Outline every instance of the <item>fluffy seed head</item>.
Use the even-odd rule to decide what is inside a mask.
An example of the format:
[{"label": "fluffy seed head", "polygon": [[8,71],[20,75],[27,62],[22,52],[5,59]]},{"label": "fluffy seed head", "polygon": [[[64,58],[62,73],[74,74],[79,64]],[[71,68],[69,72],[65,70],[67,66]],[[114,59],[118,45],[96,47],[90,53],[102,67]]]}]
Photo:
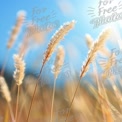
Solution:
[{"label": "fluffy seed head", "polygon": [[26,14],[25,13],[24,11],[19,11],[17,14],[17,18],[15,26],[12,28],[11,34],[7,44],[7,48],[10,49],[13,45],[19,34],[25,19]]},{"label": "fluffy seed head", "polygon": [[111,68],[117,65],[116,62],[117,64],[116,59],[116,58],[115,54],[113,54],[107,59],[109,60],[100,62],[100,64],[102,68],[104,71],[104,73],[102,75],[103,78],[105,79],[111,75],[110,70],[111,72]]},{"label": "fluffy seed head", "polygon": [[86,42],[89,49],[92,47],[94,41],[93,41],[92,37],[88,34],[86,34],[85,38],[86,36]]},{"label": "fluffy seed head", "polygon": [[11,100],[11,97],[9,89],[5,80],[4,77],[0,76],[0,90],[3,96],[6,100],[8,102],[12,101]]},{"label": "fluffy seed head", "polygon": [[111,32],[110,29],[105,29],[100,35],[97,40],[96,43],[95,41],[89,52],[88,51],[88,55],[85,62],[83,63],[80,74],[80,78],[84,76],[88,70],[89,68],[90,63],[93,62],[94,58],[95,59],[97,53],[103,46],[105,42],[108,38]]},{"label": "fluffy seed head", "polygon": [[44,64],[48,61],[55,49],[55,48],[58,44],[70,30],[73,29],[74,26],[76,22],[73,20],[73,21],[65,23],[64,24],[64,25],[60,27],[58,31],[56,31],[56,32],[52,37],[47,49],[44,56],[42,64],[43,63]]},{"label": "fluffy seed head", "polygon": [[56,78],[60,72],[64,62],[65,52],[63,47],[61,46],[59,46],[57,52],[56,58],[52,69],[55,76]]},{"label": "fluffy seed head", "polygon": [[18,55],[14,55],[14,59],[16,71],[15,69],[14,74],[13,76],[15,80],[17,85],[21,85],[24,77],[25,69],[25,62],[21,59],[23,58]]}]

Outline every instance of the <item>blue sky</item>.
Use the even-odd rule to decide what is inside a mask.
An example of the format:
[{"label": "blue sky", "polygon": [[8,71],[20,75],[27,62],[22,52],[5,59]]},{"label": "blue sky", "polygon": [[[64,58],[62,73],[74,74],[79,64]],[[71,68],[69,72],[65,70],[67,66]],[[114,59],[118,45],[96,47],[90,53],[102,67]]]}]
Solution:
[{"label": "blue sky", "polygon": [[[95,7],[97,6],[99,1],[93,0],[95,1],[87,0],[84,1],[80,0],[36,0],[32,1],[28,0],[11,0],[13,1],[7,0],[0,0],[1,4],[0,5],[0,16],[1,14],[0,23],[0,33],[1,31],[0,38],[0,57],[1,55],[0,62],[1,66],[5,60],[5,56],[7,52],[6,45],[7,42],[9,37],[9,31],[11,31],[12,26],[14,26],[16,19],[16,15],[19,10],[25,10],[27,15],[26,14],[27,20],[31,20],[32,18],[32,12],[34,7],[36,7],[40,9],[46,7],[49,11],[54,10],[56,13],[56,20],[60,21],[59,27],[65,22],[73,20],[77,21],[75,28],[70,32],[69,33],[61,43],[65,48],[66,52],[66,57],[65,61],[70,62],[71,66],[72,67],[78,71],[79,71],[82,64],[82,63],[86,57],[88,52],[88,50],[87,46],[85,42],[85,34],[89,33],[90,34],[91,34],[94,39],[96,39],[98,35],[105,26],[111,26],[115,28],[120,31],[122,29],[115,23],[110,25],[100,26],[99,28],[93,29],[92,25],[90,23],[90,19],[91,19],[88,14],[88,7]],[[38,48],[33,51],[32,49],[26,58],[25,56],[25,60],[29,63],[27,63],[27,71],[37,72],[33,69],[33,65],[32,67],[35,58],[39,56],[40,54],[42,55],[47,46],[47,44],[51,37],[58,27],[57,27],[47,36],[46,41],[47,43],[46,43],[42,46],[38,46]],[[14,69],[13,61],[13,57],[12,57],[14,53],[17,53],[18,43],[22,40],[23,34],[22,32],[21,32],[15,43],[14,47],[9,51],[9,56],[6,69],[7,68],[12,73]],[[69,48],[71,48],[71,53],[72,51],[73,56],[69,55]],[[41,61],[40,60],[40,65],[37,70],[38,70],[41,65]],[[51,58],[54,59],[54,57]]]}]

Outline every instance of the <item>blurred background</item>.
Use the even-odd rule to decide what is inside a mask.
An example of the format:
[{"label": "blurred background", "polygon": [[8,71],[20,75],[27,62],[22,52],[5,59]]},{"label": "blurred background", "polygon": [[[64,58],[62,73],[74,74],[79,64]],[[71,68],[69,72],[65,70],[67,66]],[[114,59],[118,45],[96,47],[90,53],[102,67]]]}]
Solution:
[{"label": "blurred background", "polygon": [[[80,69],[87,56],[89,50],[88,43],[89,38],[94,42],[98,38],[100,33],[106,28],[111,28],[112,34],[106,42],[104,48],[99,54],[95,60],[96,66],[90,64],[90,69],[81,82],[82,84],[79,89],[71,109],[71,114],[68,122],[105,122],[104,119],[103,115],[106,115],[108,118],[109,109],[113,110],[114,115],[122,113],[121,109],[121,90],[122,86],[121,82],[113,84],[117,81],[121,81],[122,76],[120,71],[115,73],[115,78],[112,79],[113,82],[104,82],[98,81],[102,84],[101,87],[101,92],[99,96],[98,92],[95,74],[94,69],[96,68],[98,77],[100,79],[104,71],[100,66],[100,62],[106,64],[111,55],[113,50],[116,57],[118,61],[115,63],[119,63],[118,69],[114,69],[114,71],[118,70],[119,68],[122,69],[121,63],[122,38],[121,40],[122,32],[122,19],[121,21],[122,9],[121,11],[122,4],[121,0],[98,0],[94,1],[88,0],[83,1],[79,0],[36,0],[32,1],[28,0],[11,0],[0,0],[0,33],[0,68],[1,72],[10,88],[10,92],[12,96],[12,101],[11,103],[14,114],[15,112],[15,107],[17,92],[16,84],[13,78],[13,74],[15,70],[13,54],[24,54],[24,60],[26,65],[25,72],[25,77],[22,85],[19,104],[20,108],[19,111],[18,120],[22,121],[26,121],[27,116],[30,103],[32,97],[35,84],[39,75],[40,69],[42,65],[42,60],[44,56],[44,53],[47,48],[51,38],[60,27],[65,23],[74,20],[76,21],[74,28],[67,34],[61,42],[60,45],[62,45],[65,51],[65,57],[64,64],[58,77],[56,81],[56,88],[54,111],[54,118],[56,122],[60,117],[60,122],[64,121],[66,117],[72,97],[76,88],[76,84],[79,79]],[[41,121],[45,122],[49,122],[51,106],[52,92],[53,84],[55,79],[52,68],[55,60],[57,47],[50,59],[46,64],[43,69],[40,81],[42,81],[42,85],[41,87],[38,85],[34,103],[30,117],[30,122],[37,122]],[[0,121],[8,122],[10,115],[7,113],[8,111],[3,99],[1,99],[0,104]],[[107,94],[110,102],[111,100],[113,104],[105,105],[107,100],[103,85],[109,84],[106,89]],[[103,104],[103,112],[101,108],[101,100]],[[116,85],[118,91],[113,91]],[[119,122],[118,118],[122,118],[117,116],[117,122]],[[116,94],[120,93],[118,98]],[[9,117],[6,121],[7,115],[9,115]],[[108,120],[107,122],[113,122]],[[115,111],[115,107],[117,110]]]},{"label": "blurred background", "polygon": [[[17,53],[22,42],[24,37],[24,32],[26,31],[26,27],[32,22],[37,25],[33,33],[34,34],[38,29],[38,27],[41,28],[41,32],[35,35],[36,36],[32,39],[36,41],[34,42],[36,43],[32,44],[30,49],[25,57],[26,65],[26,73],[28,74],[30,73],[37,76],[39,72],[41,66],[43,55],[44,52],[52,36],[59,27],[64,23],[72,20],[76,20],[76,24],[73,30],[70,31],[65,37],[61,43],[64,47],[66,52],[65,61],[65,66],[62,68],[64,69],[60,75],[70,75],[67,77],[71,77],[70,73],[74,73],[74,71],[80,71],[80,68],[87,55],[88,50],[85,39],[85,35],[88,33],[92,36],[94,40],[97,39],[98,36],[102,29],[109,26],[113,28],[114,33],[111,38],[107,43],[107,45],[110,49],[118,47],[118,40],[119,40],[121,44],[121,33],[120,35],[121,29],[121,20],[114,22],[102,25],[97,28],[93,28],[93,26],[90,21],[95,17],[93,17],[89,14],[89,10],[90,8],[94,8],[94,12],[95,16],[97,16],[99,1],[92,1],[88,0],[84,1],[74,0],[76,1],[70,0],[51,0],[53,1],[45,0],[46,1],[41,0],[29,1],[30,0],[25,1],[21,0],[22,1],[5,1],[1,0],[0,14],[2,15],[1,19],[0,20],[1,25],[0,32],[1,30],[0,43],[1,41],[0,50],[0,66],[1,68],[7,57],[7,64],[5,67],[5,72],[11,76],[14,70],[13,58],[13,54]],[[12,28],[13,28],[16,22],[19,11],[24,11],[25,13],[25,20],[21,30],[17,37],[15,42],[12,48],[8,51],[7,46],[7,42],[8,42],[11,35]],[[52,75],[50,71],[52,65],[54,60],[53,55],[50,60],[46,66],[44,71],[48,70],[49,71],[48,75]],[[61,84],[58,82],[60,85],[66,80],[62,80]],[[118,4],[119,0],[115,2]],[[111,44],[112,41],[112,46]]]}]

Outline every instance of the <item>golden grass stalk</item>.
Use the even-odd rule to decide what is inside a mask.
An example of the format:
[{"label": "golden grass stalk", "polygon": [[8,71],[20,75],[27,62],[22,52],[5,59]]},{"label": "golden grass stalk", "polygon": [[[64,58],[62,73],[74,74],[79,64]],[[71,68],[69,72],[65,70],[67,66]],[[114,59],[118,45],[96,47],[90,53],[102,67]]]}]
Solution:
[{"label": "golden grass stalk", "polygon": [[5,98],[7,102],[11,102],[11,97],[10,92],[5,80],[1,75],[0,77],[0,89],[4,98]]},{"label": "golden grass stalk", "polygon": [[[108,59],[107,61],[101,61],[100,64],[102,68],[104,71],[104,72],[102,76],[104,79],[104,80],[109,76],[109,72],[112,67],[116,65],[116,58],[115,54],[111,54]],[[110,75],[111,75],[111,74],[110,73]]]},{"label": "golden grass stalk", "polygon": [[61,46],[58,47],[58,48],[56,57],[53,68],[53,72],[55,77],[54,81],[53,92],[52,98],[51,111],[51,115],[50,122],[53,122],[53,110],[54,102],[55,92],[56,84],[56,80],[60,72],[64,62],[65,52],[63,47]]},{"label": "golden grass stalk", "polygon": [[[59,31],[58,29],[52,37],[49,44],[48,45],[47,49],[46,49],[42,63],[42,68],[41,66],[40,73],[38,79],[38,81],[39,81],[41,74],[42,71],[45,64],[50,58],[54,51],[56,47],[68,32],[73,29],[74,26],[76,22],[73,20],[70,22],[64,23],[64,25],[59,28]],[[33,94],[33,95],[30,106],[27,118],[27,122],[28,122],[31,109],[33,102],[37,87],[38,83],[39,82],[37,82],[35,86],[35,88]]]},{"label": "golden grass stalk", "polygon": [[[108,111],[109,111],[109,116],[110,114],[109,118],[111,115],[111,121],[109,120],[106,122],[113,122],[117,120],[117,122],[119,118],[120,120],[122,116],[121,114],[110,102],[107,95],[105,88],[103,84],[103,81],[102,84],[102,92],[105,102],[106,100],[106,105],[108,106],[104,106],[107,112]],[[106,120],[108,117],[107,118],[108,115],[106,114]],[[102,96],[102,95],[101,94],[101,96]]]},{"label": "golden grass stalk", "polygon": [[[85,39],[86,37],[85,41],[86,40],[87,45],[89,49],[92,48],[94,41],[92,37],[90,36],[92,35],[86,34]],[[100,51],[99,49],[99,53],[105,55],[106,56],[110,56],[110,52],[107,47],[103,46],[101,49]]]},{"label": "golden grass stalk", "polygon": [[71,102],[67,116],[65,122],[66,122],[69,116],[72,105],[73,102],[78,89],[80,84],[80,81],[84,76],[88,70],[89,68],[90,63],[94,61],[95,58],[97,53],[103,46],[105,42],[108,38],[110,34],[111,30],[110,32],[110,29],[105,29],[100,35],[97,40],[96,43],[95,41],[92,47],[88,53],[88,55],[85,62],[84,61],[83,65],[81,69],[80,76],[80,80],[79,80],[74,94]]},{"label": "golden grass stalk", "polygon": [[[115,65],[115,55],[114,54],[110,55],[109,53],[108,57],[109,55],[109,58],[107,62],[106,63],[104,62],[101,64],[104,70],[104,71],[109,71],[111,67]],[[97,70],[96,67],[97,69],[96,64],[97,63],[93,62],[94,72],[96,78],[98,89],[99,94],[103,94],[102,93],[98,79],[97,71],[95,70]],[[92,48],[91,47],[93,43],[93,41],[92,37],[88,34],[86,36],[86,41],[88,48]],[[104,106],[102,105],[101,104],[103,115],[106,119],[108,116],[106,116],[106,112],[104,110]],[[106,53],[105,49],[106,51],[106,49],[107,48],[103,47],[100,52],[102,52]],[[103,78],[106,79],[107,77],[107,76],[106,72],[103,74]],[[98,100],[101,101],[101,99]]]},{"label": "golden grass stalk", "polygon": [[54,64],[52,68],[52,70],[54,74],[55,78],[57,78],[59,73],[60,73],[62,67],[64,62],[65,52],[63,47],[62,46],[58,46],[58,48],[56,58]]},{"label": "golden grass stalk", "polygon": [[[22,27],[23,23],[25,19],[25,12],[23,11],[19,11],[17,15],[17,18],[15,26],[12,28],[12,31],[10,37],[8,41],[7,46],[8,49],[12,48],[12,47],[18,36]],[[1,71],[1,75],[3,76],[5,68],[8,58],[8,52],[7,52],[5,60]]]},{"label": "golden grass stalk", "polygon": [[83,64],[82,69],[81,67],[80,78],[81,78],[85,75],[89,68],[89,63],[90,65],[91,61],[92,63],[95,58],[97,53],[103,46],[105,42],[108,38],[110,34],[110,29],[107,29],[103,31],[100,35],[96,42],[94,43],[92,47],[88,53],[88,55],[85,62]]},{"label": "golden grass stalk", "polygon": [[[91,98],[88,93],[84,90],[86,89],[82,87],[81,86],[78,90],[73,103],[72,106],[72,112],[73,114],[75,110],[76,114],[77,112],[80,113],[80,116],[83,116],[85,122],[88,122],[88,120],[93,121],[96,119],[92,116],[94,115],[92,110],[92,102],[95,102],[91,100],[94,100],[92,99]],[[72,99],[74,92],[76,88],[77,82],[77,79],[75,79],[76,81],[72,80],[74,81],[68,81],[66,84],[66,90],[63,92],[66,93],[66,99],[68,96],[68,98],[67,102],[68,100],[69,104]],[[70,121],[72,114],[69,119],[69,121]]]},{"label": "golden grass stalk", "polygon": [[[35,82],[37,82],[37,79],[35,77],[31,76],[26,76],[24,79],[24,89],[25,87],[26,91],[21,90],[21,99],[23,99],[23,102],[20,108],[18,115],[18,122],[21,117],[23,110],[26,105],[28,100],[27,99],[28,94],[31,98],[32,97],[34,88]],[[38,97],[40,92],[40,88],[38,85],[37,90],[36,94],[37,92],[36,96],[37,95],[36,97]]]},{"label": "golden grass stalk", "polygon": [[[100,103],[102,107],[102,111],[104,114],[104,121],[107,122],[114,122],[112,112],[108,103],[108,102],[105,97],[104,97],[99,94],[100,100],[101,98]],[[102,90],[102,92],[103,92],[103,91]]]},{"label": "golden grass stalk", "polygon": [[16,54],[12,57],[14,57],[15,66],[16,70],[14,71],[14,75],[13,76],[15,80],[17,85],[20,86],[21,85],[24,78],[25,72],[25,62],[21,59],[23,58]]},{"label": "golden grass stalk", "polygon": [[[97,86],[100,93],[100,86],[98,77],[97,73],[97,69],[96,64],[97,63],[93,62],[93,68],[94,66],[93,70],[95,75],[96,81]],[[91,49],[93,45],[93,41],[92,37],[88,34],[86,34],[86,42],[89,49]]]},{"label": "golden grass stalk", "polygon": [[[95,76],[97,86],[98,92],[101,96],[102,91],[100,90],[102,90],[101,87],[100,81],[99,78],[97,71],[97,69],[96,62],[93,62],[93,69]],[[106,117],[105,114],[103,107],[104,107],[102,103],[101,106],[101,108],[103,116],[104,122]],[[100,102],[101,104],[102,101],[98,96],[97,100],[98,98],[98,102]]]},{"label": "golden grass stalk", "polygon": [[[115,119],[120,119],[122,116],[120,112],[110,103],[107,96],[106,91],[105,92],[102,87],[102,93],[103,94],[100,94],[96,91],[98,90],[94,90],[96,89],[90,86],[90,90],[94,95],[96,98],[97,100],[98,96],[101,100],[102,101],[98,101],[100,105],[101,104],[103,108],[103,110],[105,113],[105,119],[107,122],[111,122],[112,121],[114,120],[112,119],[117,120]],[[108,121],[107,121],[109,118],[110,116],[111,119],[111,121],[110,120]]]},{"label": "golden grass stalk", "polygon": [[42,63],[45,64],[49,59],[53,53],[55,49],[55,48],[60,42],[68,32],[72,29],[73,29],[74,26],[76,22],[73,20],[70,22],[64,23],[64,25],[59,28],[60,29],[56,31],[56,32],[52,37],[47,49],[44,56],[43,61]]},{"label": "golden grass stalk", "polygon": [[11,105],[10,104],[11,100],[12,100],[8,86],[4,78],[5,77],[0,76],[0,90],[2,94],[2,96],[6,99],[9,109],[12,121],[13,122],[14,122],[14,117]]},{"label": "golden grass stalk", "polygon": [[[121,118],[121,114],[119,112],[110,102],[107,95],[105,88],[103,84],[103,82],[101,82],[102,86],[101,97],[103,95],[104,98],[107,104],[107,106],[104,105],[104,109],[105,115],[107,122],[114,122],[114,120],[119,119]],[[103,64],[101,65],[103,69],[108,71],[109,70],[115,65],[116,65],[116,58],[114,54],[110,54],[112,55],[108,58],[108,60],[105,64],[104,66]],[[110,78],[112,85],[113,88],[116,96],[120,102],[121,96],[122,98],[120,91],[119,93],[119,88],[118,90],[114,82],[115,78],[116,77],[111,77],[113,78]],[[103,81],[107,78],[107,75],[105,74],[102,75]],[[121,104],[119,103],[120,104],[120,108],[121,108]]]},{"label": "golden grass stalk", "polygon": [[[100,93],[101,95],[101,86],[99,82],[99,77],[97,72],[97,68],[95,60],[92,64],[93,66],[93,71],[95,76],[95,80],[97,85],[99,95]],[[93,40],[91,36],[88,34],[86,36],[86,42],[89,49],[91,48],[93,44]],[[104,121],[105,119],[105,113],[103,107],[105,106],[101,105],[101,107],[103,115]],[[98,101],[101,102],[101,99],[98,98]],[[100,50],[104,52],[103,49],[104,47]],[[96,105],[96,107],[97,107],[97,106]]]},{"label": "golden grass stalk", "polygon": [[101,94],[100,92],[101,97],[104,97],[102,99],[104,100],[99,102],[102,104],[102,109],[105,115],[105,120],[108,122],[114,122],[114,116],[112,115],[114,115],[111,109],[111,105],[112,106],[109,101],[105,88],[103,82],[101,82]]},{"label": "golden grass stalk", "polygon": [[17,14],[17,18],[15,26],[12,28],[12,31],[10,37],[8,41],[7,46],[8,49],[12,48],[13,45],[19,34],[25,19],[25,12],[23,11],[19,11]]},{"label": "golden grass stalk", "polygon": [[85,39],[86,37],[86,42],[89,49],[91,49],[93,45],[94,42],[92,37],[90,36],[92,35],[86,34]]},{"label": "golden grass stalk", "polygon": [[8,122],[9,120],[9,110],[7,106],[6,109],[4,117],[4,121],[2,122]]},{"label": "golden grass stalk", "polygon": [[15,115],[15,121],[17,121],[17,117],[18,107],[19,99],[20,89],[20,85],[21,85],[24,78],[25,72],[25,62],[21,59],[23,58],[18,55],[14,55],[14,59],[16,71],[15,69],[14,74],[13,76],[15,80],[18,87],[17,94],[16,108]]},{"label": "golden grass stalk", "polygon": [[116,62],[117,64],[116,59],[116,58],[115,54],[111,54],[111,55],[106,62],[107,63],[103,62],[100,62],[100,64],[102,68],[103,70],[104,68],[104,73],[102,75],[103,80],[104,80],[108,79],[106,78],[109,77],[109,79],[115,94],[117,99],[118,99],[120,108],[122,112],[122,103],[121,98],[122,100],[122,95],[120,91],[117,87],[115,83],[115,76],[111,76],[111,74],[109,74],[109,71],[111,71],[111,68],[117,65]]}]

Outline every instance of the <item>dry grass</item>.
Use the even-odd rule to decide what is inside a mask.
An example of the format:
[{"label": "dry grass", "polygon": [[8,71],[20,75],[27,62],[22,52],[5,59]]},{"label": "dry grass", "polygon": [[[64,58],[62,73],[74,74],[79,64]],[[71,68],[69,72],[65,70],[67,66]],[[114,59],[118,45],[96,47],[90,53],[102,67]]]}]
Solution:
[{"label": "dry grass", "polygon": [[[48,47],[45,52],[44,57],[42,61],[42,64],[38,78],[38,81],[39,81],[43,68],[45,64],[51,57],[51,56],[53,53],[56,47],[68,32],[72,29],[73,29],[74,25],[75,25],[75,21],[73,19],[73,21],[65,23],[64,25],[60,27],[58,31],[56,31],[56,32],[52,37],[49,44],[48,43]],[[27,118],[27,122],[28,122],[32,106],[36,92],[37,87],[38,83],[39,82],[37,82],[35,86],[34,93],[33,91],[33,96],[31,101],[28,114]]]},{"label": "dry grass", "polygon": [[16,108],[15,117],[15,121],[17,121],[18,107],[19,99],[20,89],[20,85],[21,85],[25,75],[25,62],[21,59],[23,58],[18,55],[14,55],[14,59],[16,71],[15,69],[14,74],[13,76],[16,82],[17,88],[18,86],[17,95]]},{"label": "dry grass", "polygon": [[55,93],[56,85],[56,81],[60,72],[61,72],[61,68],[62,68],[64,62],[65,52],[63,47],[61,46],[58,47],[58,48],[56,57],[53,68],[54,78],[53,92],[52,99],[51,112],[51,117],[50,122],[53,122],[53,111],[54,101]]},{"label": "dry grass", "polygon": [[13,45],[19,34],[23,24],[25,20],[25,12],[23,11],[19,11],[17,15],[17,18],[15,26],[12,28],[11,34],[7,44],[7,48],[9,49],[12,48]]},{"label": "dry grass", "polygon": [[107,29],[103,31],[100,35],[97,40],[93,45],[88,53],[88,55],[85,62],[83,64],[81,69],[80,78],[81,78],[85,75],[89,68],[89,65],[92,61],[93,63],[93,59],[94,60],[96,55],[99,50],[101,50],[101,49],[104,45],[106,40],[107,40],[110,35],[110,31],[111,30]]},{"label": "dry grass", "polygon": [[3,97],[7,100],[5,101],[10,102],[11,101],[11,97],[9,89],[4,78],[5,77],[0,76],[0,92],[1,90]]},{"label": "dry grass", "polygon": [[16,83],[18,86],[21,85],[25,75],[25,62],[21,59],[23,58],[18,55],[14,55],[14,59],[16,71],[15,69],[14,74],[13,76],[16,82]]},{"label": "dry grass", "polygon": [[88,55],[85,62],[84,62],[82,67],[81,70],[80,75],[80,79],[78,83],[72,99],[71,102],[68,113],[67,112],[67,116],[65,122],[66,122],[69,116],[72,105],[75,98],[75,96],[77,92],[80,85],[80,81],[82,77],[83,78],[88,70],[89,68],[90,63],[94,61],[95,58],[97,53],[101,48],[101,46],[102,48],[105,42],[108,38],[110,34],[110,29],[107,29],[103,31],[98,38],[99,39],[95,42],[94,43],[89,52],[88,51]]},{"label": "dry grass", "polygon": [[46,49],[43,61],[43,65],[48,61],[55,49],[55,48],[60,42],[68,32],[72,29],[73,29],[74,26],[76,22],[73,20],[73,21],[62,24],[64,25],[60,27],[59,30],[56,31],[56,32],[52,37],[49,44],[48,43],[48,48]]},{"label": "dry grass", "polygon": [[[79,73],[74,71],[76,73],[72,74],[72,80],[68,79],[68,81],[64,84],[64,88],[56,88],[56,81],[60,74],[61,75],[64,64],[65,51],[65,47],[59,46],[55,59],[52,69],[49,71],[43,68],[50,59],[56,48],[61,41],[75,25],[76,22],[73,20],[62,25],[51,38],[47,48],[45,51],[44,58],[42,58],[42,66],[38,78],[32,75],[28,76],[25,75],[25,63],[29,63],[24,61],[24,57],[27,53],[32,37],[35,41],[39,41],[40,35],[39,33],[32,35],[27,36],[27,32],[24,32],[23,37],[21,48],[19,48],[19,54],[14,56],[15,69],[13,77],[15,81],[12,85],[10,91],[5,80],[3,73],[0,77],[0,89],[1,93],[0,100],[0,121],[7,122],[65,122],[122,122],[122,94],[121,89],[122,87],[121,78],[119,78],[115,75],[108,77],[109,74],[103,74],[103,75],[99,73],[99,68],[105,71],[111,70],[111,68],[117,63],[112,59],[116,58],[115,55],[110,55],[110,50],[109,52],[105,45],[107,40],[111,33],[111,29],[106,29],[102,31],[102,32],[95,41],[88,33],[86,36],[86,40],[89,51],[85,61],[84,62],[81,69],[80,75],[78,76]],[[21,29],[23,22],[25,18],[25,13],[19,14],[14,29],[12,29],[11,35],[7,45],[10,50],[16,40],[19,33]],[[46,70],[46,72],[52,72],[54,76],[54,83],[53,87],[49,86],[47,79],[43,79],[44,75],[41,70]],[[105,65],[97,63],[97,55],[104,55],[108,59]],[[92,74],[89,69],[92,62],[93,66],[93,71]],[[90,77],[88,78],[83,76],[87,76],[87,72],[91,73]],[[46,83],[44,82],[48,83],[42,86],[42,83]],[[47,74],[46,77],[50,77]],[[109,86],[106,84],[109,83]],[[96,82],[92,82],[92,80]],[[87,81],[85,79],[84,81],[85,77]]]}]

